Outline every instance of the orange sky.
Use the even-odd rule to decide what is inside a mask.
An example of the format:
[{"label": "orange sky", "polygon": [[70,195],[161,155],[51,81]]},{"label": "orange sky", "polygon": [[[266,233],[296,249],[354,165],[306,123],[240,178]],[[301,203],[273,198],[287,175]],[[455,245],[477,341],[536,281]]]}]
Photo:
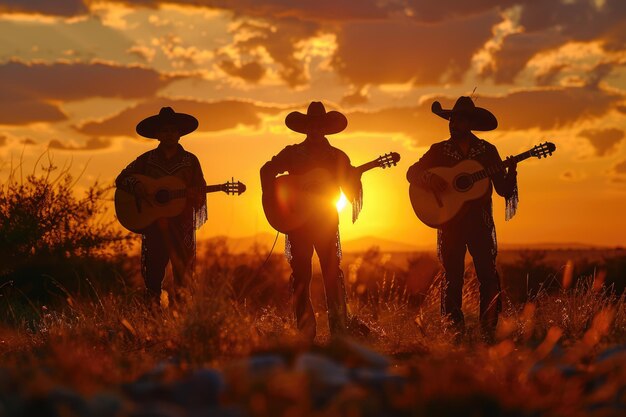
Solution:
[{"label": "orange sky", "polygon": [[551,159],[526,161],[519,166],[520,204],[517,216],[505,224],[501,197],[494,200],[498,237],[502,243],[574,242],[609,245],[626,245],[626,224],[622,215],[626,202],[626,2],[619,0],[468,1],[463,0],[423,1],[326,0],[297,2],[284,0],[116,1],[58,0],[53,2],[0,0],[0,173],[6,176],[11,159],[16,162],[22,153],[27,166],[48,149],[58,164],[71,160],[76,172],[88,164],[80,185],[93,181],[110,182],[125,165],[157,144],[134,134],[135,123],[166,105],[197,116],[201,127],[180,142],[199,157],[208,183],[220,183],[233,176],[249,185],[243,196],[209,195],[209,222],[201,231],[201,237],[223,234],[239,237],[272,231],[261,212],[259,167],[287,144],[299,142],[303,136],[284,127],[284,116],[292,110],[304,111],[311,100],[322,100],[328,109],[338,109],[348,116],[348,129],[329,138],[332,144],[346,151],[356,166],[392,150],[403,157],[398,167],[364,173],[364,208],[357,224],[351,225],[349,209],[341,213],[341,239],[373,236],[421,246],[434,244],[435,232],[418,222],[409,204],[405,171],[434,143],[447,138],[447,123],[430,112],[430,104],[436,99],[449,108],[459,95],[469,95],[476,86],[477,104],[495,112],[500,124],[497,130],[479,135],[495,144],[503,156],[521,152],[547,139],[559,148]]}]

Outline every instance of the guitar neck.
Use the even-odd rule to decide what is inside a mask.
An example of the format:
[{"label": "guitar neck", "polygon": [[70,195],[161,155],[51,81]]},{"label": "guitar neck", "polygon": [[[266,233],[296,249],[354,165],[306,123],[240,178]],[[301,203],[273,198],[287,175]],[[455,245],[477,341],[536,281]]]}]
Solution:
[{"label": "guitar neck", "polygon": [[[203,192],[206,193],[211,193],[216,192],[223,191],[225,185],[221,184],[217,184],[219,185],[208,185],[204,187]],[[186,187],[185,189],[181,189],[172,191],[170,193],[170,198],[182,198],[187,196],[188,189]]]},{"label": "guitar neck", "polygon": [[223,183],[218,185],[207,185],[204,189],[204,193],[211,193],[216,192],[223,191],[224,187]]},{"label": "guitar neck", "polygon": [[530,150],[528,150],[500,163],[495,164],[488,167],[482,170],[476,172],[471,175],[472,181],[477,181],[494,175],[497,173],[504,171],[504,169],[509,167],[514,164],[518,163],[531,157],[532,155]]},{"label": "guitar neck", "polygon": [[367,171],[380,166],[380,165],[377,159],[376,159],[355,168],[358,173],[361,174]]}]

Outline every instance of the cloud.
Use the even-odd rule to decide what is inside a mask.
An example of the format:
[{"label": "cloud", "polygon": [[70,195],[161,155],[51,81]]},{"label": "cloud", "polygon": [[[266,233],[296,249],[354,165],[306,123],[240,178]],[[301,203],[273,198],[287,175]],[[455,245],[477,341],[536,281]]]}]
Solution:
[{"label": "cloud", "polygon": [[[371,0],[321,0],[313,1],[271,0],[258,1],[254,0],[197,0],[191,3],[195,6],[231,10],[239,16],[243,15],[261,18],[271,17],[276,18],[296,18],[300,20],[333,22],[357,19],[373,19],[386,17],[393,13],[403,11],[403,5],[398,2]],[[142,0],[138,1],[118,0],[119,2],[134,6],[139,5],[143,6],[156,7],[161,4],[172,4],[189,5],[189,0]]]},{"label": "cloud", "polygon": [[95,97],[105,97],[134,99],[154,96],[157,91],[171,82],[174,78],[164,76],[153,70],[136,67],[124,67],[98,63],[90,64],[80,63],[32,64],[10,61],[0,66],[0,124],[21,125],[33,122],[54,122],[64,120],[68,117],[60,110],[58,102],[71,101]]},{"label": "cloud", "polygon": [[444,82],[459,82],[470,66],[472,57],[492,36],[491,27],[501,19],[496,13],[485,13],[471,18],[450,20],[434,24],[420,24],[405,19],[384,21],[346,23],[337,35],[338,48],[332,64],[340,75],[356,85],[375,84],[397,84],[411,82],[420,85]]},{"label": "cloud", "polygon": [[593,147],[596,155],[601,156],[606,156],[615,152],[619,144],[624,139],[624,131],[616,128],[604,128],[602,129],[586,129],[580,132],[579,131],[579,136],[586,138]]},{"label": "cloud", "polygon": [[223,71],[232,76],[240,78],[247,82],[256,83],[260,81],[265,74],[266,70],[262,65],[257,62],[250,62],[243,64],[238,64],[227,58],[221,61],[218,65]]},{"label": "cloud", "polygon": [[0,11],[7,13],[32,13],[67,17],[85,14],[88,12],[88,8],[83,0],[3,0],[0,4]]},{"label": "cloud", "polygon": [[4,135],[0,135],[0,147],[2,147],[6,145],[7,144],[7,140],[8,138]]},{"label": "cloud", "polygon": [[402,134],[412,139],[414,144],[418,144],[423,146],[429,144],[445,139],[448,132],[448,126],[447,122],[433,114],[430,110],[430,102],[418,106],[412,107],[405,107],[389,108],[372,111],[356,111],[347,113],[348,123],[348,127],[347,132],[371,132],[385,134]]},{"label": "cloud", "polygon": [[499,119],[499,129],[510,130],[536,128],[546,130],[570,126],[584,120],[589,120],[603,116],[611,110],[622,100],[623,96],[616,93],[600,89],[595,86],[587,86],[583,87],[560,87],[516,91],[501,97],[479,97],[477,105],[492,110]]},{"label": "cloud", "polygon": [[[237,51],[239,61],[258,60],[261,53],[265,53],[278,65],[278,74],[289,86],[294,87],[308,83],[304,60],[296,58],[296,54],[299,50],[301,42],[315,36],[319,28],[317,24],[305,22],[291,18],[283,19],[272,19],[270,23],[259,23],[251,21],[241,21],[234,27],[233,32],[245,32],[246,36],[238,40],[230,47]],[[224,62],[226,62],[226,68],[230,67],[227,60],[222,60],[222,69],[224,69]],[[258,73],[260,69],[252,67]]]},{"label": "cloud", "polygon": [[[476,105],[492,111],[498,119],[500,131],[506,131],[536,129],[547,130],[571,126],[582,121],[600,117],[614,108],[615,104],[622,100],[623,96],[592,87],[563,87],[559,88],[524,90],[518,91],[502,96],[481,96],[477,98]],[[356,111],[347,113],[349,131],[356,132],[401,133],[412,139],[415,144],[426,145],[449,137],[447,122],[431,113],[431,103],[437,99],[445,109],[452,108],[457,97],[440,96],[431,98],[416,106],[381,109],[374,111]]]},{"label": "cloud", "polygon": [[626,160],[620,162],[614,166],[614,171],[619,174],[626,174]]},{"label": "cloud", "polygon": [[171,106],[175,111],[194,115],[199,121],[199,131],[210,132],[232,129],[240,125],[256,127],[261,123],[261,114],[273,115],[282,112],[282,108],[261,105],[250,102],[231,100],[212,102],[204,102],[191,100],[158,98],[124,110],[113,117],[100,121],[89,122],[76,128],[83,133],[98,136],[135,136],[135,126],[142,120],[147,117],[158,113],[161,107]]},{"label": "cloud", "polygon": [[356,106],[362,104],[366,104],[369,100],[368,96],[362,91],[358,90],[348,94],[343,97],[341,101],[342,104],[348,106]]},{"label": "cloud", "polygon": [[493,76],[495,81],[499,83],[512,83],[517,75],[525,68],[528,61],[538,53],[561,45],[566,41],[563,37],[552,31],[537,33],[515,33],[508,36],[504,39],[502,47],[493,54],[493,61],[489,67],[483,73],[484,76]]},{"label": "cloud", "polygon": [[53,149],[66,150],[76,151],[91,150],[96,150],[108,148],[111,144],[111,139],[95,138],[89,138],[83,146],[69,145],[65,144],[58,139],[54,139],[49,142],[49,148]]},{"label": "cloud", "polygon": [[[543,0],[539,1],[516,2],[521,5],[517,22],[523,33],[510,34],[503,41],[500,49],[494,56],[493,71],[488,71],[485,75],[493,75],[496,82],[509,83],[524,69],[527,62],[538,53],[557,49],[571,42],[599,42],[605,52],[622,51],[626,46],[626,3],[622,0],[579,1]],[[556,60],[554,65],[561,65]]]}]

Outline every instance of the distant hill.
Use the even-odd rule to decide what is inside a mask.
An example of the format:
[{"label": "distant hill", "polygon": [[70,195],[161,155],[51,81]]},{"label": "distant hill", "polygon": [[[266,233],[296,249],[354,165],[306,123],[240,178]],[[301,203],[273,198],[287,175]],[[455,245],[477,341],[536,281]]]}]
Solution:
[{"label": "distant hill", "polygon": [[415,245],[386,239],[382,239],[372,236],[367,236],[350,240],[342,241],[342,250],[346,252],[362,252],[374,247],[379,247],[381,251],[392,252],[406,252],[429,251],[435,251],[434,241],[432,245]]},{"label": "distant hill", "polygon": [[[424,245],[413,245],[408,243],[396,241],[388,239],[383,239],[373,236],[366,236],[360,238],[348,240],[342,240],[342,250],[345,252],[362,252],[374,247],[379,247],[381,251],[392,252],[410,252],[435,251],[435,243]],[[247,252],[253,246],[257,245],[263,250],[268,250],[274,243],[276,238],[276,234],[266,233],[260,233],[256,235],[243,237],[229,238],[222,236],[211,237],[204,242],[208,242],[225,239],[229,249],[233,253]],[[575,242],[568,242],[521,243],[509,243],[503,242],[499,244],[499,250],[591,250],[614,249],[595,245]],[[280,234],[276,242],[276,247],[274,250],[282,251],[284,244],[284,235]]]},{"label": "distant hill", "polygon": [[509,243],[503,242],[498,245],[499,249],[506,250],[597,250],[614,249],[608,247],[590,244],[575,242],[551,242],[529,243]]},{"label": "distant hill", "polygon": [[[376,246],[383,251],[392,252],[404,252],[429,251],[434,250],[434,246],[418,246],[386,239],[382,239],[372,236],[359,238],[350,240],[342,240],[342,250],[346,252],[362,252]],[[219,236],[208,238],[205,242],[215,241],[225,239],[230,252],[235,253],[245,252],[257,244],[260,248],[269,249],[276,239],[276,234],[265,233],[261,233],[253,236],[230,238]],[[285,236],[280,234],[276,243],[279,251],[283,249]]]}]

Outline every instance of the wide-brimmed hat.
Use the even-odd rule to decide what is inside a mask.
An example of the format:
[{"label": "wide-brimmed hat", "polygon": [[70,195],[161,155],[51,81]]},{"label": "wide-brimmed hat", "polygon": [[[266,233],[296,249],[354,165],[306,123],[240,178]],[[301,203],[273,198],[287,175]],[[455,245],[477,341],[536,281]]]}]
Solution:
[{"label": "wide-brimmed hat", "polygon": [[437,101],[433,102],[431,109],[433,113],[447,120],[449,120],[453,113],[457,113],[465,115],[470,119],[470,130],[484,131],[488,131],[496,129],[498,125],[496,117],[489,111],[480,107],[476,107],[472,99],[466,96],[460,96],[452,109],[442,109],[441,104]]},{"label": "wide-brimmed hat", "polygon": [[154,115],[146,118],[137,124],[136,128],[136,132],[140,135],[147,138],[157,139],[158,132],[166,125],[173,125],[177,127],[181,137],[192,132],[198,128],[198,120],[194,117],[188,114],[182,113],[177,113],[170,107],[162,107],[158,115]]},{"label": "wide-brimmed hat", "polygon": [[347,118],[341,113],[337,111],[332,111],[326,112],[324,105],[320,102],[315,101],[310,103],[306,114],[295,111],[290,113],[286,116],[285,123],[288,128],[297,132],[306,134],[314,129],[325,135],[338,133],[344,130],[347,125]]}]

